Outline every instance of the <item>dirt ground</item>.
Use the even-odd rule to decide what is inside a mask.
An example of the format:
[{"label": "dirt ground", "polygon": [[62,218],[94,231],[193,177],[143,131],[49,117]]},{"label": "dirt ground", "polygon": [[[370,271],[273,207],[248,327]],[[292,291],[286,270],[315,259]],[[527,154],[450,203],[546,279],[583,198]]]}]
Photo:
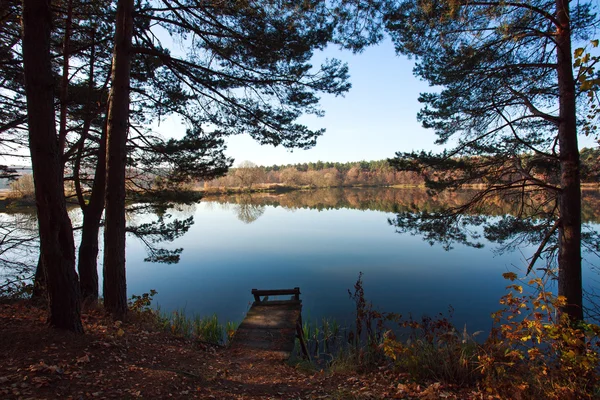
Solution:
[{"label": "dirt ground", "polygon": [[232,399],[434,399],[442,398],[453,399],[483,398],[475,392],[445,387],[437,383],[425,386],[407,382],[406,376],[384,368],[368,374],[358,374],[354,372],[334,373],[301,368],[259,353],[243,353],[199,343],[154,330],[144,321],[113,322],[97,311],[84,314],[85,335],[77,335],[47,328],[45,311],[24,302],[0,305],[0,398],[5,399]]}]

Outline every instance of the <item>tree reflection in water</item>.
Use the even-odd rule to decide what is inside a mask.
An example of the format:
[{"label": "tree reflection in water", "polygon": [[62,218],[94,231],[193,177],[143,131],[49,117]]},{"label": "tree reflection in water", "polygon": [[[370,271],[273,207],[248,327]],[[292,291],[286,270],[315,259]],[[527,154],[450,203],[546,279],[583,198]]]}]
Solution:
[{"label": "tree reflection in water", "polygon": [[234,207],[234,210],[236,214],[238,219],[246,224],[249,224],[255,221],[264,214],[265,210],[265,206],[260,204],[256,204],[253,200],[251,195],[244,195],[239,197]]}]

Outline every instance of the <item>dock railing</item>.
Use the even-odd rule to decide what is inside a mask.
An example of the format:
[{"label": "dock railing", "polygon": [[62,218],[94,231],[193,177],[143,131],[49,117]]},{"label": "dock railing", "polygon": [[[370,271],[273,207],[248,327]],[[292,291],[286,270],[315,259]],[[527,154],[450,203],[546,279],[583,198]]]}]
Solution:
[{"label": "dock railing", "polygon": [[[273,304],[286,301],[288,302],[292,301],[299,302],[300,300],[300,287],[296,287],[292,289],[263,290],[252,289],[252,293],[254,297],[257,304],[259,303],[263,304],[265,303],[269,304]],[[283,300],[269,301],[269,296],[284,296],[286,295],[292,295],[291,299],[287,300]],[[263,296],[263,299],[260,297]]]}]

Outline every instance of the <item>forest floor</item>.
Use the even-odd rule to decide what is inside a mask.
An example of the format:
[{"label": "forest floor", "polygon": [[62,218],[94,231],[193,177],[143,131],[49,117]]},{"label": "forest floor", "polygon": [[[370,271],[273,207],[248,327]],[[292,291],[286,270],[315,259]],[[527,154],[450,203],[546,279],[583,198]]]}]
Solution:
[{"label": "forest floor", "polygon": [[407,376],[383,367],[373,372],[359,373],[350,370],[343,372],[326,372],[287,363],[261,354],[237,354],[228,349],[208,345],[177,337],[169,333],[155,330],[149,323],[139,320],[125,323],[113,322],[98,311],[91,311],[83,315],[85,335],[77,335],[47,328],[45,311],[25,301],[0,305],[0,398],[5,399],[196,399],[476,399],[488,398],[473,390],[448,387],[440,384],[421,385],[407,382]]}]

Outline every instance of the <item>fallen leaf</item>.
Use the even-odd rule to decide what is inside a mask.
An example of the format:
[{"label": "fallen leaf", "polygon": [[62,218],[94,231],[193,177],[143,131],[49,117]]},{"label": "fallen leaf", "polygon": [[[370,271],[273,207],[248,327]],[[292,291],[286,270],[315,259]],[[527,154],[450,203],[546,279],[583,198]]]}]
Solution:
[{"label": "fallen leaf", "polygon": [[76,363],[89,363],[90,361],[89,355],[85,354],[87,355],[82,356],[84,357],[77,358]]}]

